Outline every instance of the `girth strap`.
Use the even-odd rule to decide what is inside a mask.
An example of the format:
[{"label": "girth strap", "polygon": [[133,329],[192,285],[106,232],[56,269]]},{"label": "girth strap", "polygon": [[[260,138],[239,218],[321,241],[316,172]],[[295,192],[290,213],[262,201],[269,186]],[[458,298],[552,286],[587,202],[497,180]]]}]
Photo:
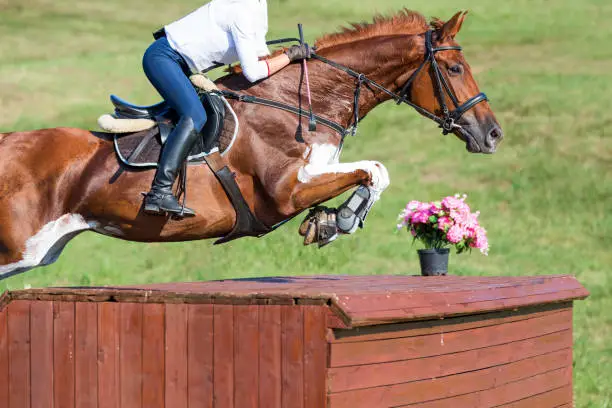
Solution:
[{"label": "girth strap", "polygon": [[205,157],[206,162],[211,169],[222,186],[235,210],[236,214],[236,221],[231,232],[214,243],[216,245],[228,242],[232,240],[247,236],[259,237],[273,231],[259,221],[253,213],[245,200],[235,179],[235,174],[231,171],[218,151]]}]

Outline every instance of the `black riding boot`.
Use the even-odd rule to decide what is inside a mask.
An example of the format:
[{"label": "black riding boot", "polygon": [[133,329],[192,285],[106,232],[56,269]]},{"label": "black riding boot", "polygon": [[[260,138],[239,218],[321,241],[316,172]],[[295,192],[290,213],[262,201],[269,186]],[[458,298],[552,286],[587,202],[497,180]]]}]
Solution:
[{"label": "black riding boot", "polygon": [[193,145],[199,136],[199,132],[195,130],[193,120],[189,117],[183,116],[179,121],[176,127],[169,136],[167,141],[163,148],[157,171],[154,178],[150,192],[145,196],[144,203],[144,211],[147,213],[161,215],[168,213],[174,214],[180,216],[194,216],[195,212],[189,208],[183,207],[173,193],[172,188],[177,176],[179,170],[186,160]]}]

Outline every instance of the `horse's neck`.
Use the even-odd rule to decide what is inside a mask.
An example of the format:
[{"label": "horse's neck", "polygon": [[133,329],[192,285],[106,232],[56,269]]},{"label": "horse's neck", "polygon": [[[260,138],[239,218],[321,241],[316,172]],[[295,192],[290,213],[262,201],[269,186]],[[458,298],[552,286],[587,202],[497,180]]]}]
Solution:
[{"label": "horse's neck", "polygon": [[[411,45],[413,39],[406,36],[387,36],[367,39],[323,50],[319,53],[330,60],[348,67],[393,92],[399,92],[398,78],[420,63],[421,56],[418,50]],[[311,76],[313,99],[313,103],[317,112],[347,126],[353,122],[355,102],[355,93],[358,82],[357,78],[322,62],[308,63],[313,67]],[[390,99],[389,95],[377,89],[362,84],[359,97],[358,106],[359,117],[362,117],[380,104]]]},{"label": "horse's neck", "polygon": [[[319,54],[364,75],[393,92],[398,90],[397,78],[413,65],[418,65],[418,52],[411,53],[406,48],[408,41],[405,36],[372,38],[321,50]],[[352,123],[354,112],[354,99],[357,79],[344,72],[317,60],[308,61],[310,85],[314,113],[346,126]],[[300,86],[300,78],[302,74],[302,64],[292,64],[269,79],[246,90],[247,93],[307,108],[306,84]],[[363,86],[359,100],[359,115],[362,117],[378,105],[391,98],[385,93]]]}]

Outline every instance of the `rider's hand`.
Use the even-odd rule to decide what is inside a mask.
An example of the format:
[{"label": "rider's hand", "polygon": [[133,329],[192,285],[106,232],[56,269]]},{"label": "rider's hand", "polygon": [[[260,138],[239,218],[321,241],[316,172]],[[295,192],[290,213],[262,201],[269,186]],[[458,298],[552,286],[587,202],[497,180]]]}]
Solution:
[{"label": "rider's hand", "polygon": [[305,43],[300,45],[294,45],[287,49],[285,53],[292,62],[299,60],[307,59],[311,58],[311,54],[312,52],[310,46]]}]

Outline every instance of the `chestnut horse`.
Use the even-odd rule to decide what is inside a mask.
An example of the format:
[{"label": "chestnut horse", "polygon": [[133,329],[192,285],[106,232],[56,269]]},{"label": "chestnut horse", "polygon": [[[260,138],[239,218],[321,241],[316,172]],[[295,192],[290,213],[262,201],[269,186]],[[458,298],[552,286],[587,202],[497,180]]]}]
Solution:
[{"label": "chestnut horse", "polygon": [[[1,177],[0,202],[0,278],[54,262],[70,239],[87,230],[129,241],[150,242],[197,240],[224,236],[232,230],[236,217],[233,207],[210,169],[205,166],[188,166],[189,205],[196,211],[197,217],[180,220],[143,214],[141,193],[148,190],[154,171],[124,171],[117,177],[120,166],[109,139],[90,131],[71,128],[54,128],[41,130],[0,134]],[[458,107],[481,94],[455,39],[465,17],[465,13],[458,13],[445,23],[437,19],[429,23],[418,13],[405,10],[391,17],[376,17],[373,23],[356,25],[342,32],[325,36],[316,42],[316,54],[364,75],[368,79],[355,99],[356,78],[314,57],[308,61],[314,113],[347,127],[354,121],[356,98],[359,118],[404,89],[404,98],[422,114],[442,123],[448,113],[446,105]],[[381,163],[370,161],[339,163],[342,136],[324,126],[296,137],[299,118],[292,113],[255,104],[230,101],[241,122],[239,135],[226,159],[251,210],[267,226],[275,225],[357,186],[364,186],[366,194],[359,197],[359,223],[390,182],[387,171]],[[493,153],[503,134],[485,97],[468,106],[461,117],[447,129],[465,142],[469,152]],[[251,85],[238,73],[217,80],[218,88],[274,100],[295,106],[301,98],[300,79],[303,73],[301,64],[292,64],[267,80]],[[432,68],[435,64],[446,89],[441,98],[435,91],[441,85]],[[437,49],[433,59],[428,55],[426,37]],[[357,228],[351,227],[340,232],[351,233]]]}]

